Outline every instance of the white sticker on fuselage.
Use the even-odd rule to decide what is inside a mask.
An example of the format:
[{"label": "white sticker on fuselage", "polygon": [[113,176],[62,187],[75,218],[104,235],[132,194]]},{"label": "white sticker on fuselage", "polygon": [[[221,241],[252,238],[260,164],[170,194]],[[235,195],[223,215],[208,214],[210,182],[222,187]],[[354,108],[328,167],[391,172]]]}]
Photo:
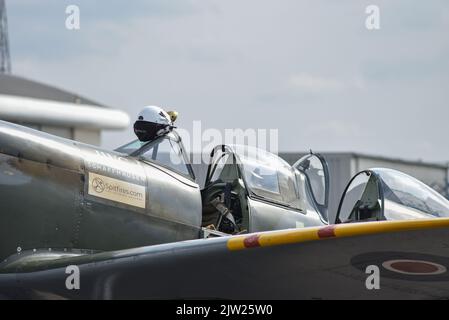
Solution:
[{"label": "white sticker on fuselage", "polygon": [[297,221],[296,222],[296,228],[304,228],[305,224],[303,222]]},{"label": "white sticker on fuselage", "polygon": [[141,208],[146,208],[146,187],[125,181],[116,179],[90,172],[88,173],[89,177],[88,194],[97,197]]}]

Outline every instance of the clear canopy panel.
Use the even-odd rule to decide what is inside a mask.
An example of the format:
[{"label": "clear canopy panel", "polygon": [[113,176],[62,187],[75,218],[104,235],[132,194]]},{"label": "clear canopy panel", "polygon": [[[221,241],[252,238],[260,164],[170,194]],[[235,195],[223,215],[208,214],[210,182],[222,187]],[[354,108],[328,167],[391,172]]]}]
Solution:
[{"label": "clear canopy panel", "polygon": [[295,173],[294,169],[285,161],[273,154],[257,148],[239,145],[234,145],[230,147],[238,157],[241,163],[245,180],[250,191],[256,195],[267,199],[276,201],[299,209],[300,203],[298,196]]},{"label": "clear canopy panel", "polygon": [[408,175],[398,171],[390,169],[373,169],[381,179],[383,184],[384,200],[384,215],[388,220],[392,220],[416,218],[449,217],[449,201],[440,194],[422,182]]}]

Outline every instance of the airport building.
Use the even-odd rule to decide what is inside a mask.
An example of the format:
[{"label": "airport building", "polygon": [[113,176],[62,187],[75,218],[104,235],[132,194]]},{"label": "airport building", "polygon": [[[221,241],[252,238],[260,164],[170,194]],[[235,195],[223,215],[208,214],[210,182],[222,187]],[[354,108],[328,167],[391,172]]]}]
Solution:
[{"label": "airport building", "polygon": [[120,130],[127,129],[129,125],[129,117],[125,112],[111,108],[80,96],[76,94],[34,81],[6,73],[0,73],[0,119],[26,126],[52,134],[66,138],[90,144],[101,145],[101,130]]}]

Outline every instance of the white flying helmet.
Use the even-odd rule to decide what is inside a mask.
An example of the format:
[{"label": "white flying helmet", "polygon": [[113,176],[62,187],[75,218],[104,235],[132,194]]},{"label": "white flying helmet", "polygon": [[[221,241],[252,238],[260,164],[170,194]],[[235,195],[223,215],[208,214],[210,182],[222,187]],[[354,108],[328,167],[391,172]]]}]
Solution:
[{"label": "white flying helmet", "polygon": [[145,106],[138,115],[137,119],[134,125],[134,131],[140,141],[148,141],[153,140],[158,137],[166,134],[174,128],[173,123],[176,120],[177,114],[176,112],[167,112],[161,108],[157,106]]},{"label": "white flying helmet", "polygon": [[143,121],[155,123],[163,125],[172,125],[171,117],[170,116],[166,111],[161,108],[157,106],[147,106],[142,109],[138,115],[138,121]]}]

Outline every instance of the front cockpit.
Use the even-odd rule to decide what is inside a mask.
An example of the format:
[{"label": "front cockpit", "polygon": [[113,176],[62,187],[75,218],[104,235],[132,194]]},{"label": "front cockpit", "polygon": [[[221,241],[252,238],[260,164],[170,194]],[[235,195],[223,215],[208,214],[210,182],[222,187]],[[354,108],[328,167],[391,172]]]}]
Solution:
[{"label": "front cockpit", "polygon": [[[257,148],[239,145],[217,146],[212,153],[204,189],[202,193],[203,203],[206,209],[203,215],[203,226],[213,225],[222,232],[222,226],[216,223],[223,223],[222,215],[213,202],[217,200],[230,211],[236,223],[226,227],[226,232],[237,232],[294,227],[324,223],[313,200],[312,192],[309,188],[307,173],[298,170],[276,155]],[[261,206],[265,208],[261,211]]]}]

